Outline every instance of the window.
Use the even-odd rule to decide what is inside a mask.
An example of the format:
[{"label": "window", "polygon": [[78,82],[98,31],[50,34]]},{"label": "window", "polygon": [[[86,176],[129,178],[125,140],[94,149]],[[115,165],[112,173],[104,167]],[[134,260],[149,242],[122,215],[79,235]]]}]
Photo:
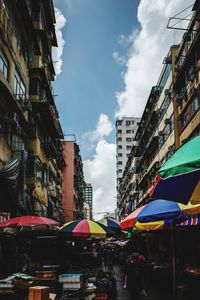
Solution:
[{"label": "window", "polygon": [[168,123],[167,123],[159,137],[159,147],[160,149],[165,142],[171,133],[174,129],[174,115],[172,114],[170,118]]},{"label": "window", "polygon": [[134,130],[132,130],[133,135],[134,134]]},{"label": "window", "polygon": [[200,98],[196,97],[192,100],[192,102],[191,103],[181,116],[180,123],[180,130],[182,130],[188,123],[199,109],[200,107]]},{"label": "window", "polygon": [[118,153],[118,157],[122,157],[122,153]]},{"label": "window", "polygon": [[126,142],[131,142],[131,138],[126,138]]},{"label": "window", "polygon": [[129,145],[125,147],[127,148],[125,149],[130,150],[131,149],[131,145]]},{"label": "window", "polygon": [[165,69],[162,75],[162,77],[159,83],[159,85],[162,89],[164,87],[169,76],[172,68],[172,65],[170,64],[168,64]]},{"label": "window", "polygon": [[117,125],[119,125],[117,126],[122,125],[122,120],[117,120]]},{"label": "window", "polygon": [[118,139],[118,141],[122,141],[122,137],[118,137],[117,141]]},{"label": "window", "polygon": [[12,147],[13,151],[19,151],[24,150],[25,146],[23,140],[21,139],[22,138],[16,135],[13,135],[12,138]]},{"label": "window", "polygon": [[122,169],[119,169],[118,172],[121,173],[122,173]]},{"label": "window", "polygon": [[128,134],[131,133],[131,130],[126,130],[127,135]]},{"label": "window", "polygon": [[127,126],[131,125],[131,121],[126,121],[126,126]]},{"label": "window", "polygon": [[164,135],[163,134],[159,136],[159,148],[161,148],[163,146],[164,142]]},{"label": "window", "polygon": [[168,108],[172,100],[171,95],[171,93],[170,93],[166,95],[163,101],[159,110],[159,115],[158,119],[159,117],[159,123],[162,119],[164,114]]},{"label": "window", "polygon": [[134,122],[136,121],[132,121],[132,124],[136,123]]},{"label": "window", "polygon": [[122,149],[122,145],[118,145],[118,149]]},{"label": "window", "polygon": [[14,79],[14,93],[17,99],[24,99],[25,97],[25,95],[26,91],[25,86],[17,70],[15,70]]},{"label": "window", "polygon": [[0,49],[0,71],[7,80],[8,78],[8,72],[9,66],[7,58],[5,56],[1,51]]},{"label": "window", "polygon": [[116,132],[120,134],[122,133],[122,130],[120,129]]},{"label": "window", "polygon": [[122,161],[118,161],[118,165],[122,165]]},{"label": "window", "polygon": [[191,104],[191,111],[192,117],[200,107],[200,99],[196,97],[195,97]]}]

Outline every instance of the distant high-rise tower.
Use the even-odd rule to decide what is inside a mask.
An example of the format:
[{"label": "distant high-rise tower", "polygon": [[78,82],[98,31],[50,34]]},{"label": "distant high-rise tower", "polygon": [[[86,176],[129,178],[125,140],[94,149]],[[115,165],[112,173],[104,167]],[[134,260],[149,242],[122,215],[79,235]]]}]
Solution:
[{"label": "distant high-rise tower", "polygon": [[140,118],[136,117],[122,117],[118,119],[117,118],[116,125],[116,161],[117,181],[117,185],[118,185],[123,175],[123,172],[126,165],[127,159],[130,153],[138,126],[140,121]]},{"label": "distant high-rise tower", "polygon": [[93,210],[93,189],[91,184],[86,183],[85,186],[85,194],[84,198],[85,202],[89,205],[90,215],[90,219],[94,218],[93,217],[92,208]]}]

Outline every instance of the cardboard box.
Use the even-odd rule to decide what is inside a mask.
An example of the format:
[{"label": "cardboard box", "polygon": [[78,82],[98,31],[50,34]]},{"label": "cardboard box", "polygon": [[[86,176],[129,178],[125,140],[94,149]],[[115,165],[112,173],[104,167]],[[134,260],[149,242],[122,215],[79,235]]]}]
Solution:
[{"label": "cardboard box", "polygon": [[45,286],[36,286],[34,287],[30,287],[29,290],[29,295],[28,300],[49,300],[49,298],[50,288]]}]

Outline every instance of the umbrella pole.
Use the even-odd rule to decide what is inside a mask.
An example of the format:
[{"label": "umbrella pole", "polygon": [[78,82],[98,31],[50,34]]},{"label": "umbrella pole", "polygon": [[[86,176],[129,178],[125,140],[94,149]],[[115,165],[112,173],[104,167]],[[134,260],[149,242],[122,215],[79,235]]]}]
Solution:
[{"label": "umbrella pole", "polygon": [[176,264],[175,249],[174,233],[174,227],[172,223],[170,227],[171,231],[171,237],[172,253],[172,267],[173,283],[173,291],[175,294],[176,290]]}]

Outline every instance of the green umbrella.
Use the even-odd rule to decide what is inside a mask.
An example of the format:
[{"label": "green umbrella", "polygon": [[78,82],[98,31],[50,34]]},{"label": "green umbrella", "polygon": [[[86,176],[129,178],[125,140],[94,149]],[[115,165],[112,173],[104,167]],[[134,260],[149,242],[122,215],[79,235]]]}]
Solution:
[{"label": "green umbrella", "polygon": [[197,136],[186,143],[175,152],[158,171],[162,178],[167,178],[176,175],[183,174],[197,170],[200,170],[200,136]]},{"label": "green umbrella", "polygon": [[151,190],[152,197],[156,199],[160,198],[174,201],[186,204],[190,201],[193,205],[194,204],[200,203],[200,136],[197,136],[186,143],[173,154],[160,169],[158,172],[158,175],[156,179],[156,183]]}]

